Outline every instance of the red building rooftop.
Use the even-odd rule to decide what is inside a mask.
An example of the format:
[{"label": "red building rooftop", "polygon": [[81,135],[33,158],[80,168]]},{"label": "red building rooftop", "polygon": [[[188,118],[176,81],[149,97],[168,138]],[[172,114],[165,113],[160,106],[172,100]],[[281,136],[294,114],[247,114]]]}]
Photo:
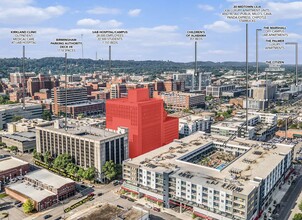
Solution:
[{"label": "red building rooftop", "polygon": [[129,128],[129,157],[133,158],[150,151],[167,144],[178,138],[178,118],[169,117],[164,109],[163,100],[151,98],[149,96],[149,90],[145,88],[129,90],[128,93],[128,98],[124,98],[107,100],[106,105],[106,127],[110,129],[117,129],[117,127],[121,126]]}]

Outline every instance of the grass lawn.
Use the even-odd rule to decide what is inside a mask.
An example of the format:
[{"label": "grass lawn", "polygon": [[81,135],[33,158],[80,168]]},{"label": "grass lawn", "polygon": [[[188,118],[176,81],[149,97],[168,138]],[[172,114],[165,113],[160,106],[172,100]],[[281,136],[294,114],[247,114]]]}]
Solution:
[{"label": "grass lawn", "polygon": [[1,194],[0,195],[0,199],[6,197],[8,195],[4,193],[3,193]]}]

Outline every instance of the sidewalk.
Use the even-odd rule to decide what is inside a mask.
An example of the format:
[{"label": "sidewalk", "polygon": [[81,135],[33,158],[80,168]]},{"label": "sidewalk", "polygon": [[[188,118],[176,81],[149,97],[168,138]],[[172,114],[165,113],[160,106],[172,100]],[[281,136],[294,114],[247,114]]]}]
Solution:
[{"label": "sidewalk", "polygon": [[173,209],[164,208],[160,206],[159,206],[155,203],[150,202],[146,200],[144,199],[146,198],[142,198],[138,199],[136,197],[136,203],[140,204],[146,207],[146,203],[147,204],[151,207],[153,208],[154,207],[160,208],[161,212],[166,213],[175,217],[175,219],[192,219],[192,215],[191,215],[187,213],[179,213],[172,210]]},{"label": "sidewalk", "polygon": [[[280,183],[281,187],[280,191],[278,187],[277,187],[273,193],[272,197],[272,201],[269,205],[263,212],[259,220],[264,220],[265,212],[268,220],[271,215],[272,211],[275,209],[276,205],[276,204],[280,204],[283,198],[287,192],[291,185],[288,184],[288,180],[290,180],[293,175],[292,173],[290,176],[287,181],[286,180],[284,184]],[[294,179],[298,178],[297,177],[297,175],[294,175]],[[271,213],[268,212],[269,209],[271,209]],[[274,206],[274,201],[276,201],[275,205]]]}]

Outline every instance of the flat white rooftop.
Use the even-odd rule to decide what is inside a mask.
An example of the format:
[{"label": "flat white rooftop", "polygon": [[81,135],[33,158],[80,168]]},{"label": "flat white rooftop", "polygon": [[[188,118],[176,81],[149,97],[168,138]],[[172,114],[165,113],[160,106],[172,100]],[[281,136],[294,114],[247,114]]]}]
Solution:
[{"label": "flat white rooftop", "polygon": [[20,166],[28,164],[28,163],[19,159],[12,157],[5,157],[7,158],[0,159],[0,172],[15,168]]},{"label": "flat white rooftop", "polygon": [[[252,180],[255,178],[264,178],[269,175],[275,166],[280,163],[284,156],[292,150],[293,145],[277,144],[270,144],[262,142],[237,138],[228,142],[224,148],[231,148],[235,151],[241,150],[242,154],[233,161],[225,166],[223,169],[219,169],[192,163],[180,159],[188,155],[192,152],[200,151],[204,148],[217,145],[223,146],[223,143],[229,138],[215,135],[207,135],[202,132],[197,132],[180,140],[177,140],[169,144],[135,158],[129,160],[126,162],[139,166],[143,169],[155,172],[176,172],[171,176],[197,184],[201,184],[210,187],[223,189],[223,183],[227,180],[237,181],[242,187],[243,189],[241,193],[249,194],[252,189],[258,184]],[[182,172],[188,172],[192,174],[192,177],[188,179],[184,176],[178,175]],[[211,184],[210,181],[219,182],[215,185]]]},{"label": "flat white rooftop", "polygon": [[57,195],[54,193],[39,187],[34,187],[34,185],[33,184],[26,181],[22,182],[19,182],[12,184],[7,187],[8,188],[15,191],[20,193],[34,200],[35,201],[40,202],[50,196],[52,196]]},{"label": "flat white rooftop", "polygon": [[51,186],[52,186],[55,188],[59,188],[65,185],[66,184],[74,182],[73,180],[66,178],[62,177],[44,169],[42,169],[28,173],[25,177],[32,179],[34,179],[43,183],[44,184]]}]

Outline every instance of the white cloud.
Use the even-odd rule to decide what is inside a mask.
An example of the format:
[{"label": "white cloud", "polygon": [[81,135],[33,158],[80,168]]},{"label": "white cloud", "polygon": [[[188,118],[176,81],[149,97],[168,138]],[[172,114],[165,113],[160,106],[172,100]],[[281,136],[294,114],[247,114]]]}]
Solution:
[{"label": "white cloud", "polygon": [[213,6],[205,4],[200,4],[199,3],[198,8],[204,11],[213,11],[215,8]]},{"label": "white cloud", "polygon": [[[47,20],[53,17],[59,16],[65,13],[66,9],[66,8],[63,7],[58,5],[59,6],[51,6],[44,8],[34,7],[29,5],[24,5],[23,7],[15,6],[17,7],[12,7],[0,8],[0,23],[5,23],[5,24],[9,23],[26,24],[38,23],[42,21]],[[27,2],[23,1],[24,3],[25,4]]]},{"label": "white cloud", "polygon": [[238,3],[242,3],[251,4],[263,2],[268,1],[266,0],[226,0],[229,2]]},{"label": "white cloud", "polygon": [[222,55],[229,54],[233,53],[231,51],[223,50],[209,50],[208,53],[211,54]]},{"label": "white cloud", "polygon": [[0,3],[0,7],[4,6],[7,7],[23,7],[24,5],[28,5],[32,3],[34,1],[32,0],[1,0]]},{"label": "white cloud", "polygon": [[91,9],[87,11],[87,13],[92,14],[108,14],[115,15],[120,13],[120,10],[116,8],[111,8],[101,7],[98,7]]},{"label": "white cloud", "polygon": [[156,26],[150,29],[152,30],[159,31],[168,32],[172,32],[177,30],[178,28],[179,27],[175,25],[173,26],[166,25],[162,25],[160,26]]},{"label": "white cloud", "polygon": [[302,35],[301,34],[293,33],[288,33],[287,39],[302,39]]},{"label": "white cloud", "polygon": [[224,21],[216,21],[212,24],[203,25],[205,29],[211,30],[215,32],[222,33],[229,33],[236,32],[241,30],[239,26],[235,25],[231,25]]},{"label": "white cloud", "polygon": [[296,1],[294,2],[289,2],[285,3],[279,2],[269,2],[268,1],[267,6],[270,10],[272,14],[272,18],[275,20],[284,19],[297,19],[302,18],[302,1]]},{"label": "white cloud", "polygon": [[114,28],[119,27],[123,24],[122,23],[113,19],[112,20],[104,21],[103,21],[96,19],[85,18],[77,21],[77,25],[82,26],[97,26],[101,27]]},{"label": "white cloud", "polygon": [[128,11],[128,15],[132,17],[138,16],[141,12],[141,9],[133,9]]}]

